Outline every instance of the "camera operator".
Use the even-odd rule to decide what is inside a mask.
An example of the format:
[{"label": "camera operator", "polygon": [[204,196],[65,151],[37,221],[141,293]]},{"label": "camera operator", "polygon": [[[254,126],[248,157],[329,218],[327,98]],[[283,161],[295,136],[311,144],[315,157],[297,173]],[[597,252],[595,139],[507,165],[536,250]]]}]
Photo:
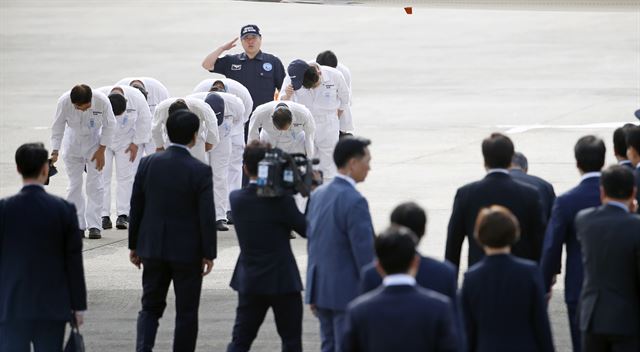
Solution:
[{"label": "camera operator", "polygon": [[249,134],[248,141],[257,140],[270,143],[275,148],[279,148],[288,153],[301,153],[310,158],[314,155],[315,123],[310,111],[304,105],[292,102],[283,102],[273,101],[258,106],[253,113],[249,128]]},{"label": "camera operator", "polygon": [[282,341],[282,351],[302,351],[301,335],[302,331],[302,284],[298,268],[290,244],[290,234],[292,229],[305,238],[306,226],[304,215],[299,212],[292,196],[270,197],[259,197],[257,193],[258,163],[263,159],[270,145],[259,141],[252,141],[246,146],[243,156],[243,170],[250,180],[248,187],[230,193],[230,203],[240,248],[240,252],[230,285],[238,294],[238,304],[231,342],[228,347],[228,351],[248,351],[259,330],[268,309],[272,307],[278,332]]}]

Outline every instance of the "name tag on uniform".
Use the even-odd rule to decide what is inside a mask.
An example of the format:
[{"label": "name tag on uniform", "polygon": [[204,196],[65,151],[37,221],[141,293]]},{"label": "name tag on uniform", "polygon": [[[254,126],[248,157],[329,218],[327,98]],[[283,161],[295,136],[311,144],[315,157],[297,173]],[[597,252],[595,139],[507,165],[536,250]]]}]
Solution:
[{"label": "name tag on uniform", "polygon": [[93,116],[102,115],[102,112],[100,111],[92,111],[93,115]]},{"label": "name tag on uniform", "polygon": [[136,111],[136,109],[126,109],[126,110],[127,113],[131,113]]},{"label": "name tag on uniform", "polygon": [[240,64],[233,64],[232,63],[231,68],[232,71],[236,71],[241,70],[242,65]]}]

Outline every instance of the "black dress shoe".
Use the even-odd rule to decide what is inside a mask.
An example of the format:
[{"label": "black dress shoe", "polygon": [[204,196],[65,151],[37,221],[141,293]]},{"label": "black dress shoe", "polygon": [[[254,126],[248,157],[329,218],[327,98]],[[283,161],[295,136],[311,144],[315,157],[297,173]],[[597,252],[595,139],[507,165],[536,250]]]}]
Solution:
[{"label": "black dress shoe", "polygon": [[216,227],[218,231],[228,231],[229,229],[226,225],[227,221],[225,220],[219,220],[217,221],[216,222]]},{"label": "black dress shoe", "polygon": [[126,215],[119,215],[116,221],[116,228],[119,229],[127,229],[128,227],[128,216]]},{"label": "black dress shoe", "polygon": [[101,233],[99,229],[95,228],[90,228],[88,238],[91,239],[100,239],[101,237]]},{"label": "black dress shoe", "polygon": [[234,224],[233,221],[232,215],[231,211],[227,211],[226,215],[227,219],[227,223],[228,225],[232,225]]},{"label": "black dress shoe", "polygon": [[111,229],[112,229],[112,223],[109,216],[103,216],[102,219],[102,227],[104,230]]}]

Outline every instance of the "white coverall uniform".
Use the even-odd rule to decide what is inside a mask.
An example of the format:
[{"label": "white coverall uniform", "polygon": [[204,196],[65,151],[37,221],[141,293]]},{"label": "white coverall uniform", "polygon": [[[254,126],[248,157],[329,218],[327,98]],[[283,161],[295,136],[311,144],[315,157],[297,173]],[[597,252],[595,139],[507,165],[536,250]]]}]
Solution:
[{"label": "white coverall uniform", "polygon": [[[91,108],[83,112],[75,108],[70,99],[70,91],[66,92],[59,98],[52,128],[51,145],[52,150],[60,150],[61,157],[64,162],[69,181],[69,185],[67,189],[67,200],[75,205],[77,212],[79,228],[83,230],[92,228],[101,229],[101,214],[103,198],[103,191],[102,172],[97,170],[95,161],[90,161],[100,145],[111,147],[116,122],[110,102],[106,96],[97,90],[92,90]],[[87,172],[85,187],[87,197],[86,204],[82,189],[84,168]]]},{"label": "white coverall uniform", "polygon": [[[320,161],[319,168],[323,173],[323,177],[325,181],[331,180],[337,171],[333,159],[333,151],[338,140],[340,123],[339,121],[338,110],[344,111],[348,108],[349,102],[349,91],[343,76],[338,70],[330,67],[309,63],[320,68],[320,85],[315,88],[309,89],[302,87],[294,92],[291,100],[305,106],[310,110],[315,122],[316,129],[314,138],[315,148],[314,154]],[[292,83],[287,75],[284,80],[280,93],[280,97],[286,94],[285,91],[286,87]]]},{"label": "white coverall uniform", "polygon": [[317,131],[314,119],[310,111],[304,105],[288,101],[284,102],[289,108],[292,114],[292,124],[288,131],[281,131],[277,129],[273,123],[272,116],[275,108],[281,101],[272,101],[259,106],[255,110],[250,123],[248,141],[258,140],[268,142],[274,147],[280,148],[287,153],[299,153],[306,154],[307,158],[312,158],[315,152],[314,141],[315,134]]},{"label": "white coverall uniform", "polygon": [[[129,85],[133,81],[138,80],[143,83],[148,94],[147,97],[147,101],[152,117],[158,104],[163,101],[169,98],[170,96],[168,89],[161,82],[154,78],[148,77],[128,77],[123,79],[122,79],[115,84],[117,86]],[[141,156],[145,155],[149,155],[155,152],[156,147],[149,135],[149,139],[139,146],[140,150],[138,152]]]},{"label": "white coverall uniform", "polygon": [[350,69],[349,71],[348,67],[338,62],[336,69],[341,72],[344,78],[349,91],[349,104],[340,117],[340,131],[353,133],[354,129],[355,130],[353,122],[351,107],[353,101],[352,96],[352,83]]},{"label": "white coverall uniform", "polygon": [[[142,145],[151,139],[151,124],[152,116],[148,105],[143,94],[137,89],[126,85],[101,87],[98,90],[108,96],[114,87],[119,87],[123,90],[127,103],[125,112],[121,115],[115,117],[116,121],[116,126],[112,144],[105,149],[105,165],[103,171],[104,198],[102,209],[102,216],[110,216],[111,204],[111,181],[113,172],[114,158],[117,184],[116,189],[116,215],[129,215],[131,193],[135,174],[143,152]],[[132,163],[130,160],[130,153],[126,151],[131,143],[138,145],[139,149],[136,158]]]},{"label": "white coverall uniform", "polygon": [[248,121],[253,109],[253,102],[250,93],[246,87],[240,83],[232,79],[226,78],[220,78],[218,79],[206,79],[200,82],[196,87],[193,92],[208,92],[215,81],[219,80],[223,82],[228,93],[232,94],[241,99],[244,106],[244,115],[242,123],[233,125],[230,136],[231,144],[231,152],[229,164],[228,181],[229,192],[242,188],[242,178],[243,172],[242,168],[243,160],[243,155],[245,143],[244,138],[244,124]]},{"label": "white coverall uniform", "polygon": [[[198,133],[199,137],[196,139],[196,143],[190,150],[192,155],[201,161],[207,164],[209,163],[205,149],[205,142],[211,144],[215,147],[219,143],[219,139],[216,116],[210,106],[201,99],[191,98],[183,98],[189,110],[199,117],[200,121],[200,125]],[[169,115],[168,111],[171,104],[180,98],[173,97],[163,101],[157,105],[153,118],[152,129],[152,138],[155,144],[159,148],[164,148],[168,147],[168,137],[165,144],[165,125]]]},{"label": "white coverall uniform", "polygon": [[[229,164],[232,147],[231,142],[231,134],[234,127],[238,125],[243,126],[243,121],[245,114],[245,108],[240,98],[230,93],[216,92],[224,101],[224,119],[222,124],[218,125],[219,138],[219,142],[213,149],[208,152],[209,159],[209,163],[212,168],[214,195],[214,201],[216,213],[216,220],[226,220],[226,213],[230,210],[229,199],[229,192],[228,182]],[[200,92],[188,96],[195,98],[204,100],[209,93],[207,92]]]}]

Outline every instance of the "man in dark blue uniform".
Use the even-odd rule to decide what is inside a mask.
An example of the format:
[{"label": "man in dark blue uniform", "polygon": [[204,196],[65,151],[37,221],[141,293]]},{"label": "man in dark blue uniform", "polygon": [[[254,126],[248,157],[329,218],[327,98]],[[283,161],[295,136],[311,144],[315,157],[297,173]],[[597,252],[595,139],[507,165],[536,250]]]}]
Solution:
[{"label": "man in dark blue uniform", "polygon": [[[249,24],[241,28],[240,37],[244,52],[239,54],[227,55],[220,57],[222,53],[235,47],[238,37],[224,44],[211,53],[203,60],[202,67],[211,72],[222,74],[243,84],[249,91],[253,100],[253,106],[252,111],[258,106],[273,100],[277,89],[281,88],[286,73],[283,65],[278,57],[261,51],[261,35],[258,26]],[[249,121],[245,125],[245,143],[247,136]]]}]

